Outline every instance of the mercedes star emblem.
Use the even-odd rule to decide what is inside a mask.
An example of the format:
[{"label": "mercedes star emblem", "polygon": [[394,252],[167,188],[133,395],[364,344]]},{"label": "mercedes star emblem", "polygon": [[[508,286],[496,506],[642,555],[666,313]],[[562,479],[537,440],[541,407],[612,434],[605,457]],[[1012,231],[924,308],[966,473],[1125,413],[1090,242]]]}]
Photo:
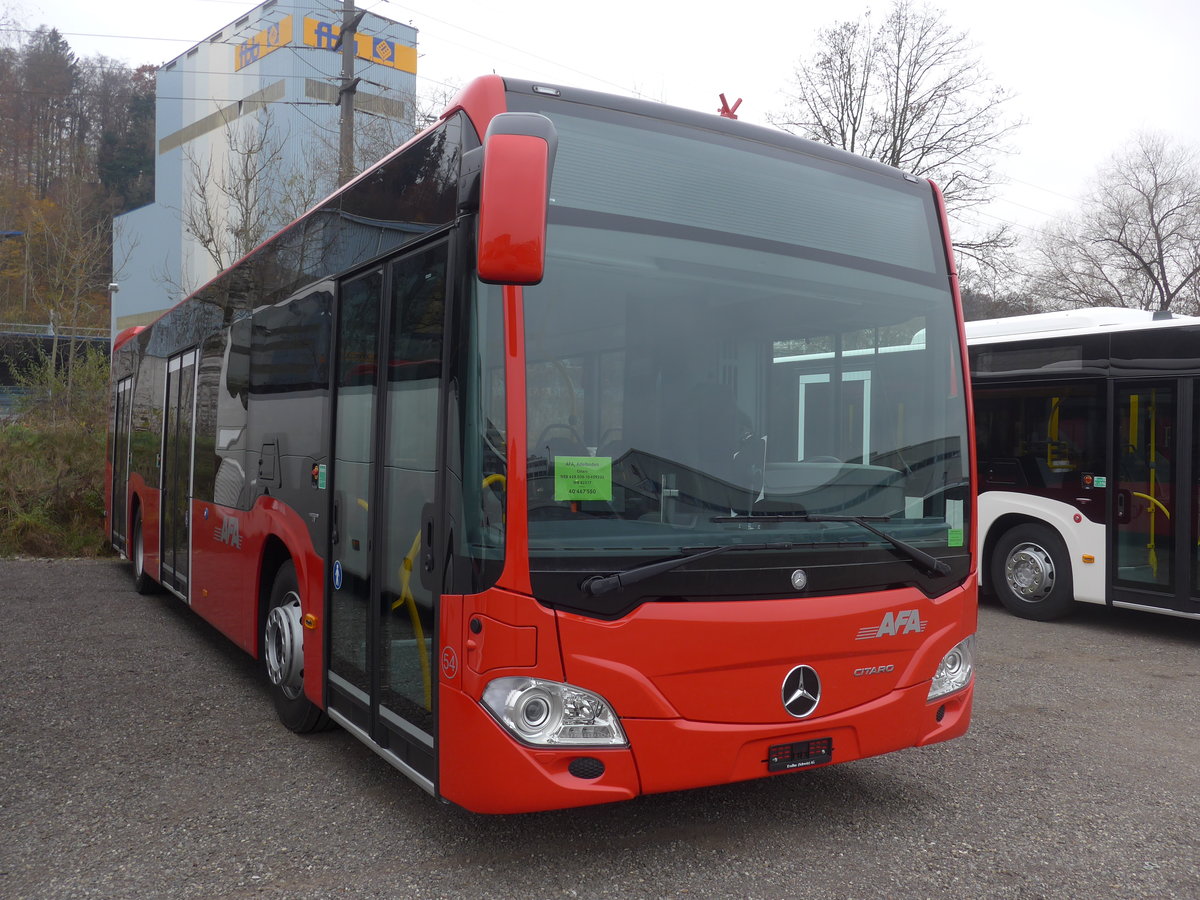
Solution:
[{"label": "mercedes star emblem", "polygon": [[792,669],[784,679],[782,687],[782,700],[785,708],[792,717],[801,718],[809,716],[817,707],[820,697],[820,680],[815,670],[807,665],[801,665]]}]

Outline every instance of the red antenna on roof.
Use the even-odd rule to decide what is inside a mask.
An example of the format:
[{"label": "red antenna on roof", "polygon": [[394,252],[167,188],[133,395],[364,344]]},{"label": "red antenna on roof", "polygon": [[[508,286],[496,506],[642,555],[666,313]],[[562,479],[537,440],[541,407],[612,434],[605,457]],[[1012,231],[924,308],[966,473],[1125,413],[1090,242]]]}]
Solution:
[{"label": "red antenna on roof", "polygon": [[736,120],[737,118],[736,111],[742,102],[742,98],[740,98],[730,107],[724,93],[719,94],[722,106],[716,111],[723,117]]}]

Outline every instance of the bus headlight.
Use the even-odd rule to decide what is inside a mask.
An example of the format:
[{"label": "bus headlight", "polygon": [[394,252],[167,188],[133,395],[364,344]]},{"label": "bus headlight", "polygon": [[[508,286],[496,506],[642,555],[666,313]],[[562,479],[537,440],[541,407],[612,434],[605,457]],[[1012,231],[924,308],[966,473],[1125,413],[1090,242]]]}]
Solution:
[{"label": "bus headlight", "polygon": [[969,683],[973,673],[973,659],[974,635],[971,635],[958,644],[946,654],[935,673],[927,699],[931,701],[964,688]]},{"label": "bus headlight", "polygon": [[616,715],[609,704],[597,694],[566,684],[525,677],[502,677],[489,683],[483,694],[482,703],[503,726],[522,742],[540,746],[625,746],[627,742]]}]

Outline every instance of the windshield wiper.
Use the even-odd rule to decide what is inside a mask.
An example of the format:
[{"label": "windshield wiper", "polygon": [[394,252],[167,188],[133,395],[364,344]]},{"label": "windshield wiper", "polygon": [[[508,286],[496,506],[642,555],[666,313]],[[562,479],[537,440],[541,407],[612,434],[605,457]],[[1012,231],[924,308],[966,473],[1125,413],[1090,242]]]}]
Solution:
[{"label": "windshield wiper", "polygon": [[950,565],[943,560],[936,558],[911,544],[893,536],[875,527],[870,521],[890,522],[889,516],[877,516],[865,517],[861,516],[800,513],[788,515],[780,515],[726,516],[714,517],[709,521],[718,522],[806,521],[815,522],[847,522],[856,524],[881,538],[935,575],[948,575],[951,571]]},{"label": "windshield wiper", "polygon": [[592,597],[599,596],[632,585],[696,560],[735,550],[791,550],[794,545],[789,542],[751,544],[739,543],[724,545],[635,567],[606,576],[592,576],[584,580],[580,586],[582,591]]}]

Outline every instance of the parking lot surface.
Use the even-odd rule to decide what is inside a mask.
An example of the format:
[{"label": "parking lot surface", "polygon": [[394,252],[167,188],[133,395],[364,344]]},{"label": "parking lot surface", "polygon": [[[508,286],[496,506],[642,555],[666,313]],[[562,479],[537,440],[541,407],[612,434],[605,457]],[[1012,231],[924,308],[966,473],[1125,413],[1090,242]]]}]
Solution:
[{"label": "parking lot surface", "polygon": [[976,707],[971,733],[955,742],[781,777],[588,809],[509,817],[482,817],[440,804],[340,730],[301,738],[279,726],[256,664],[173,598],[135,594],[126,564],[111,561],[6,561],[0,569],[0,898],[428,897],[513,898],[611,897],[878,898],[1199,897],[1200,893],[1200,622],[1088,607],[1064,622],[1045,624],[1014,619],[993,605],[980,608]]}]

